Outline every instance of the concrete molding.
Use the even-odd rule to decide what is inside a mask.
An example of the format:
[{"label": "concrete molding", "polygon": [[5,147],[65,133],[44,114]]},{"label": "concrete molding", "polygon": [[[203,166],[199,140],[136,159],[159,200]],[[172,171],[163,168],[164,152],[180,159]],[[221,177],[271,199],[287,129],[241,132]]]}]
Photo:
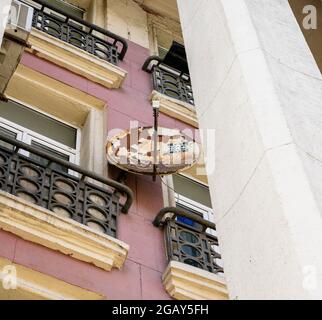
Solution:
[{"label": "concrete molding", "polygon": [[[70,284],[58,279],[23,266],[6,259],[0,257],[0,300],[103,300],[105,297],[101,295],[84,289]],[[8,267],[13,268],[9,270],[15,270],[16,277],[15,288],[6,289],[1,283],[6,282],[6,278],[9,274],[9,272],[6,272]],[[11,277],[14,275],[10,272],[10,276]]]},{"label": "concrete molding", "polygon": [[121,269],[127,257],[129,249],[129,245],[119,240],[94,230],[71,219],[61,217],[50,211],[6,192],[0,191],[0,229],[13,233],[24,239],[44,246],[53,250],[59,251],[76,259],[90,263],[105,270],[109,271],[113,268]]},{"label": "concrete molding", "polygon": [[29,38],[29,42],[32,47],[26,50],[39,57],[54,63],[86,78],[92,81],[100,84],[110,89],[117,89],[121,87],[123,82],[128,72],[110,63],[98,58],[91,54],[72,45],[55,38],[39,30],[33,29]]},{"label": "concrete molding", "polygon": [[160,101],[160,112],[165,114],[171,117],[186,123],[194,127],[198,128],[198,121],[195,109],[195,107],[189,104],[176,99],[172,98],[160,93],[155,90],[153,90],[150,96],[150,101]]},{"label": "concrete molding", "polygon": [[90,110],[94,108],[102,111],[106,104],[106,102],[61,82],[49,77],[20,64],[9,83],[8,87],[5,93],[5,97],[16,99],[30,105],[34,106],[43,111],[57,117],[77,126],[83,126]]},{"label": "concrete molding", "polygon": [[162,278],[163,284],[170,296],[178,300],[228,300],[228,293],[224,279],[217,275],[195,267],[176,261],[171,261],[168,266]]}]

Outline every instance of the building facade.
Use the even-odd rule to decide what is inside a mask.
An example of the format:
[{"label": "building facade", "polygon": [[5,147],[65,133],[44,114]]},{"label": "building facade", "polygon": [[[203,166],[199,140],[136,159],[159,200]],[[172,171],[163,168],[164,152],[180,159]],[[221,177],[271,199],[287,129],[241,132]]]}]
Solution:
[{"label": "building facade", "polygon": [[[320,244],[322,246],[320,138],[322,120],[321,37],[322,2],[317,0],[288,1],[284,0],[51,0],[5,0],[1,2],[0,57],[0,243],[0,299],[132,299],[145,300],[192,299],[197,300],[322,298]],[[173,160],[178,154],[186,160],[189,156],[187,140],[176,142],[183,137],[198,146],[199,155],[195,165],[169,175],[159,174],[154,177],[137,173],[153,155],[150,150],[130,169],[119,163],[111,163],[109,152],[119,159],[129,157],[146,140],[152,148],[153,135],[147,135],[134,145],[127,134],[146,128],[152,132],[156,118],[166,140],[166,154]],[[125,136],[125,148],[121,148],[120,136]],[[161,168],[153,165],[153,174]]]}]

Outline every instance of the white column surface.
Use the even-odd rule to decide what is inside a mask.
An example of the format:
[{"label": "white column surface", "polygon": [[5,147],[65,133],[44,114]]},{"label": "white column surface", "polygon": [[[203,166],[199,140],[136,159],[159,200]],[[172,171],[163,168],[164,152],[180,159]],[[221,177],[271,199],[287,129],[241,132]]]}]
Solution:
[{"label": "white column surface", "polygon": [[301,299],[322,298],[322,81],[321,74],[307,45],[287,0],[178,0],[178,4],[188,58],[199,122],[202,129],[216,129],[215,157],[215,171],[208,173],[212,199],[217,218],[220,245],[224,261],[225,273],[231,299]]}]

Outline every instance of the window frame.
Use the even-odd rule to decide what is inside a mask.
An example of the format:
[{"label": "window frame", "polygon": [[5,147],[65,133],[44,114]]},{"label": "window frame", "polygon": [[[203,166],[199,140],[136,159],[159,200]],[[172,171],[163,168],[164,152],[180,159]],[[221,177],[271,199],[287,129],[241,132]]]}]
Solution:
[{"label": "window frame", "polygon": [[201,214],[203,218],[209,221],[211,221],[210,219],[213,215],[214,217],[214,211],[213,209],[198,202],[188,198],[176,192],[174,192],[175,202],[181,205],[182,206],[197,212]]},{"label": "window frame", "polygon": [[[82,15],[81,19],[85,20],[86,18],[86,16],[87,10],[69,2],[70,1],[64,0],[54,0],[58,3],[56,4],[59,5],[59,2],[64,3],[65,6],[69,7],[73,10],[75,11],[79,11]],[[30,6],[35,5],[36,2],[32,0],[24,0],[24,1],[27,5],[29,4]],[[67,11],[66,14],[68,14]]]},{"label": "window frame", "polygon": [[[169,34],[172,38],[172,40],[176,41],[183,44],[184,42],[183,35],[181,29],[180,24],[170,20],[166,18],[156,16],[152,14],[148,14],[148,31],[149,35],[150,51],[151,55],[159,55],[159,47],[160,47],[167,51],[170,50],[162,46],[158,40],[158,31]],[[169,23],[172,25],[169,27]]]},{"label": "window frame", "polygon": [[[58,117],[50,113],[36,107],[21,100],[12,97],[11,96],[9,100],[10,100],[25,107],[30,109],[56,121],[66,125],[75,129],[76,131],[76,147],[75,149],[64,145],[64,144],[59,143],[63,146],[68,148],[72,150],[76,150],[76,164],[79,164],[80,158],[80,152],[82,140],[82,129],[78,126],[77,126]],[[35,131],[29,130],[33,132]],[[38,135],[42,136],[41,134]]]},{"label": "window frame", "polygon": [[[52,115],[42,111],[34,107],[20,101],[16,99],[10,99],[10,100],[23,106],[29,109],[37,112],[49,118],[71,127],[76,130],[76,144],[75,149],[65,145],[55,140],[40,134],[34,131],[17,124],[0,116],[0,126],[2,126],[6,129],[17,134],[16,139],[29,145],[34,141],[46,147],[63,154],[69,156],[69,162],[79,165],[80,161],[81,132],[80,128],[70,124]],[[29,153],[23,150],[19,153],[29,157]],[[71,170],[69,170],[69,173],[73,174]]]},{"label": "window frame", "polygon": [[[202,214],[203,219],[210,222],[215,223],[215,214],[214,209],[200,203],[182,195],[178,193],[177,193],[174,188],[172,191],[174,195],[175,207],[178,203],[182,208],[192,209],[190,210],[196,211],[201,214]],[[218,237],[217,231],[209,228],[206,231],[207,233],[216,237]],[[216,250],[220,253],[220,249],[219,246],[216,246]],[[190,179],[192,183],[199,183],[191,179]],[[173,178],[171,175],[171,177],[173,183]],[[206,186],[208,189],[209,190],[209,186]],[[181,175],[180,172],[179,175]]]},{"label": "window frame", "polygon": [[[170,203],[165,203],[166,206],[170,205],[175,205],[175,207],[178,202],[182,207],[185,207],[194,211],[200,212],[205,220],[215,223],[215,213],[213,208],[209,207],[182,195],[179,193],[175,191],[173,179],[173,175],[171,175],[170,178],[171,182],[170,185],[165,182],[162,184],[165,185],[167,190],[165,194],[168,195],[169,199],[173,199],[173,203],[171,203],[172,201],[170,200]],[[182,176],[187,179],[191,180],[191,183],[196,183],[201,184],[209,190],[209,186],[203,183],[201,183],[197,180],[195,180],[189,176],[185,175],[181,173],[177,173],[177,174]],[[169,184],[169,179],[168,182]]]},{"label": "window frame", "polygon": [[[180,204],[181,208],[185,208],[190,209],[199,213],[202,214],[202,218],[207,221],[215,223],[215,214],[213,209],[193,200],[186,197],[175,192],[174,194],[175,200],[175,205]],[[217,236],[216,231],[214,230],[209,229],[208,228],[207,233]]]}]

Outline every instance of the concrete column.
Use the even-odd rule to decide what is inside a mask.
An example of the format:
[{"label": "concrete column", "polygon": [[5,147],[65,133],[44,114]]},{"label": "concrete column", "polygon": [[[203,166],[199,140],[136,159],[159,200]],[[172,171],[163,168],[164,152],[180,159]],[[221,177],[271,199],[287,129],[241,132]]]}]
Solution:
[{"label": "concrete column", "polygon": [[11,3],[11,0],[1,0],[0,5],[0,48],[1,46],[4,33],[8,18],[9,11]]},{"label": "concrete column", "polygon": [[215,161],[215,172],[208,172],[212,199],[215,211],[229,294],[232,299],[299,299],[322,298],[322,80],[321,75],[293,14],[287,0],[178,0],[179,9],[191,73],[199,121],[201,129],[216,129],[215,153],[215,159],[208,156],[208,161]]}]

